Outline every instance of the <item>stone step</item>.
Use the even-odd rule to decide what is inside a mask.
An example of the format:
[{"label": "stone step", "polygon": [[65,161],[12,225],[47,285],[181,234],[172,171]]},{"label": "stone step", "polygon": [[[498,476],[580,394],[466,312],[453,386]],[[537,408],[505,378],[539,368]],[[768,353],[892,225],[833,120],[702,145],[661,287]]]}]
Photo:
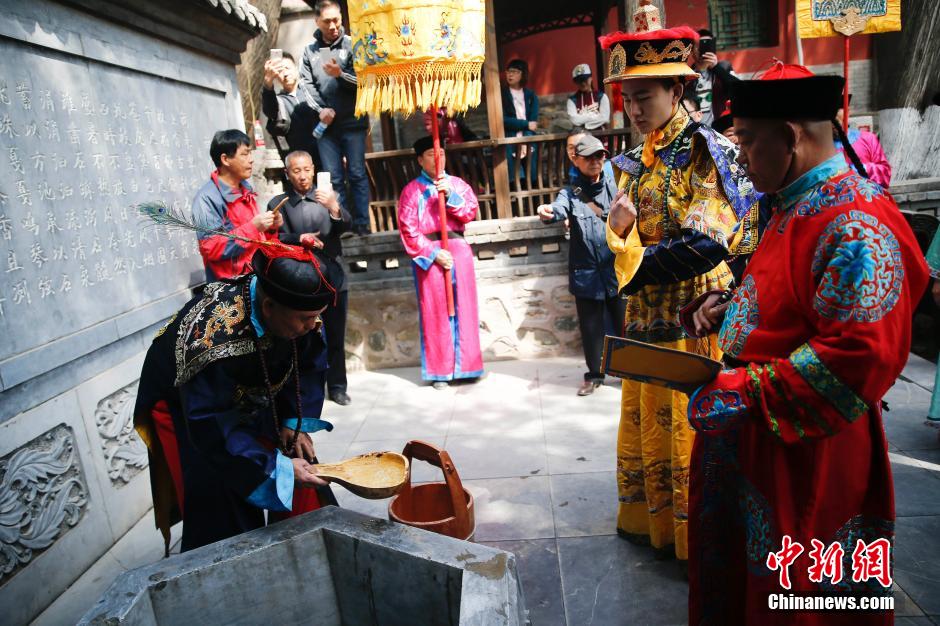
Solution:
[{"label": "stone step", "polygon": [[[151,509],[117,542],[31,623],[31,626],[54,626],[75,624],[94,604],[118,576],[130,570],[158,561],[163,558],[164,549],[162,536],[155,527]],[[182,525],[181,522],[171,529],[171,553],[179,553]]]}]

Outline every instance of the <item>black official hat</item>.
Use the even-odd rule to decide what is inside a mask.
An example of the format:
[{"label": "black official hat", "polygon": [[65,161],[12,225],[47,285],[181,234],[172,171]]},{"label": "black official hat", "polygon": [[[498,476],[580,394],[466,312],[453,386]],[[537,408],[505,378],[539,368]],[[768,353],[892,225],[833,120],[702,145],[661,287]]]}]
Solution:
[{"label": "black official hat", "polygon": [[817,76],[803,66],[785,64],[777,60],[774,65],[757,80],[734,81],[731,85],[731,112],[734,117],[795,120],[810,120],[825,121],[832,120],[842,105],[842,96],[845,80],[840,76]]},{"label": "black official hat", "polygon": [[433,148],[433,138],[429,135],[420,138],[413,143],[413,148],[415,152],[418,157],[422,156],[426,151]]},{"label": "black official hat", "polygon": [[315,260],[303,260],[282,256],[276,251],[273,255],[263,248],[255,253],[252,260],[253,269],[265,294],[280,304],[290,309],[307,311],[320,309],[334,303],[336,292],[334,285],[340,284],[342,276],[340,266],[333,260],[318,253],[312,253]]}]

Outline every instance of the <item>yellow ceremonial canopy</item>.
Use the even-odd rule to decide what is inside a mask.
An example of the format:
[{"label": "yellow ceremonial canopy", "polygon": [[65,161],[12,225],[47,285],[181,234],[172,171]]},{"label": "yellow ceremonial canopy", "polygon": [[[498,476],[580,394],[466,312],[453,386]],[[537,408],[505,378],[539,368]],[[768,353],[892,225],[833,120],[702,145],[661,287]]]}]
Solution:
[{"label": "yellow ceremonial canopy", "polygon": [[450,113],[459,113],[479,104],[482,87],[480,72],[484,60],[485,12],[484,0],[348,0],[355,69],[358,77],[356,115],[398,111],[406,114],[430,109],[432,105],[447,108]]},{"label": "yellow ceremonial canopy", "polygon": [[829,37],[834,36],[888,32],[901,30],[901,0],[797,0],[796,16],[799,36],[805,38]]}]

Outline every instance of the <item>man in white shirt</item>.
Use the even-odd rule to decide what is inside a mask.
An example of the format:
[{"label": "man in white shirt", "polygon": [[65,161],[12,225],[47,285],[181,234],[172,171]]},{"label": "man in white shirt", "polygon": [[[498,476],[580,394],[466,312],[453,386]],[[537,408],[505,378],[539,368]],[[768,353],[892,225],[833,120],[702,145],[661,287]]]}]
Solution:
[{"label": "man in white shirt", "polygon": [[578,89],[568,98],[567,107],[567,113],[573,125],[577,127],[582,127],[588,130],[604,130],[610,122],[610,102],[603,90],[595,90],[593,85],[591,67],[587,64],[579,64],[574,67],[572,75]]}]

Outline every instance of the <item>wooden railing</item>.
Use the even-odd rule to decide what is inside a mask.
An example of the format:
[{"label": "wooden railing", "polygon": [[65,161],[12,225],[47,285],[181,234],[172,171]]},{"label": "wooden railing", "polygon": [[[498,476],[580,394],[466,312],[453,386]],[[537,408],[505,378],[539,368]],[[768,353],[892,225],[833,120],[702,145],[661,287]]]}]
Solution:
[{"label": "wooden railing", "polygon": [[[565,150],[566,134],[560,133],[467,142],[446,147],[447,172],[466,181],[476,193],[480,207],[478,219],[482,220],[535,215],[538,205],[552,201],[565,182],[570,164]],[[370,214],[373,233],[397,230],[396,208],[401,191],[405,185],[419,175],[419,167],[413,151],[409,149],[371,153],[366,155],[366,164],[371,190]],[[493,158],[495,150],[506,151],[510,163],[509,192],[508,197],[498,198],[495,189]],[[630,133],[628,129],[592,133],[604,142],[611,154],[616,154],[629,147]],[[517,158],[523,145],[527,154],[521,161]]]}]

